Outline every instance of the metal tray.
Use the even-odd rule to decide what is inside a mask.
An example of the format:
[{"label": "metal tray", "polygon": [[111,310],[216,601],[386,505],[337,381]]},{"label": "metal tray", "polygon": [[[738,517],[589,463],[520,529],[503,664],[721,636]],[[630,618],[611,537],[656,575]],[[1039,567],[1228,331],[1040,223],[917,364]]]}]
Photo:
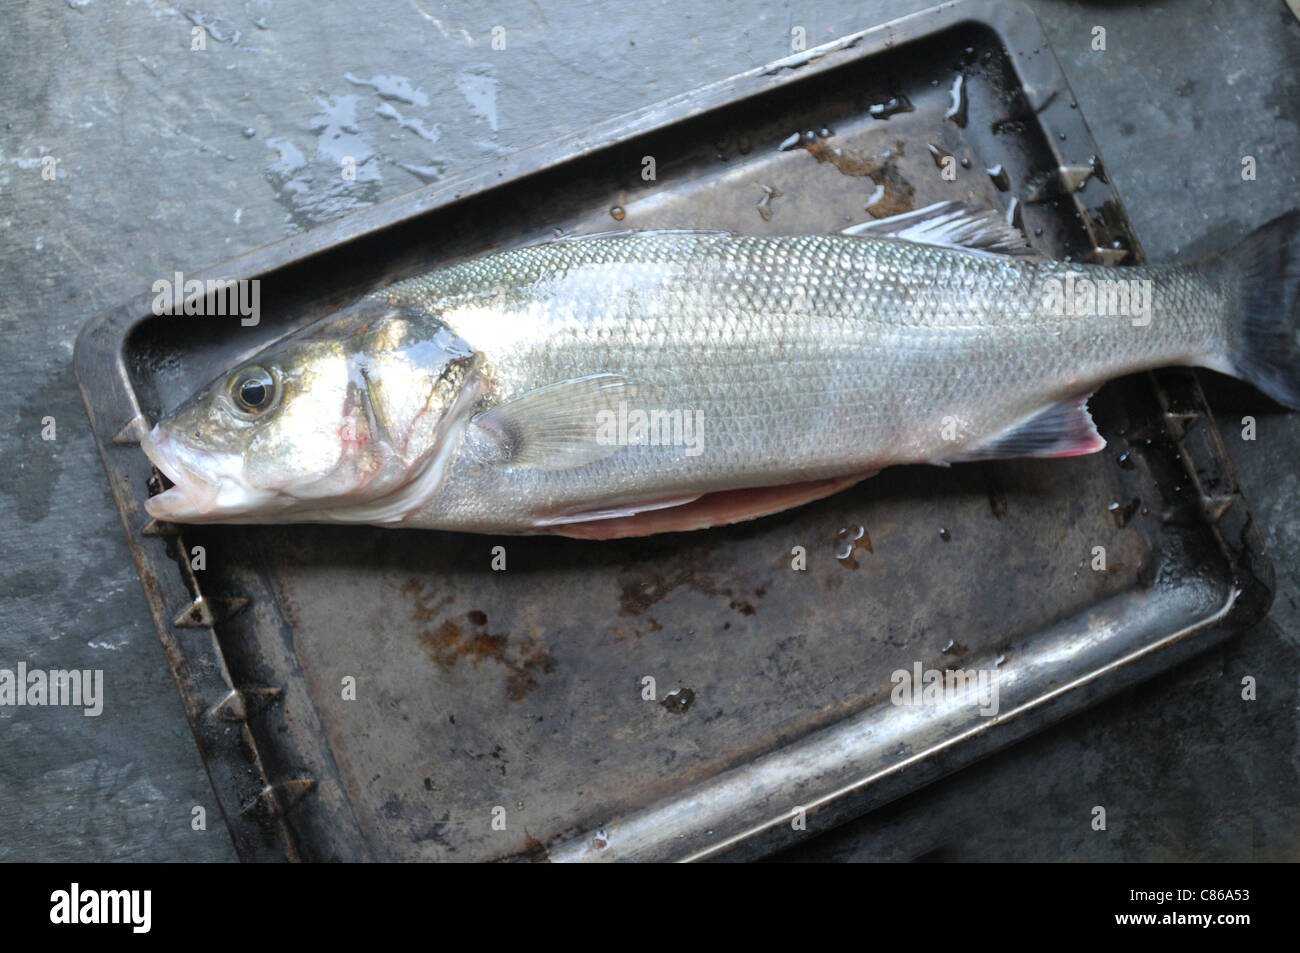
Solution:
[{"label": "metal tray", "polygon": [[[136,443],[147,424],[240,354],[373,288],[468,255],[565,233],[653,227],[711,227],[763,234],[831,231],[878,213],[954,198],[990,202],[1020,220],[1035,246],[1073,260],[1140,263],[1141,249],[1035,17],[1014,3],[948,4],[844,38],[420,190],[254,252],[199,277],[261,279],[263,322],[151,316],[151,292],[92,319],[77,340],[76,375],[168,659],[238,852],[245,859],[686,859],[755,857],[875,807],[1171,664],[1263,616],[1272,597],[1272,570],[1192,371],[1140,375],[1109,384],[1091,404],[1109,448],[1086,458],[894,469],[832,498],[743,526],[610,543],[321,526],[181,528],[150,523],[142,508],[151,469]],[[982,716],[966,696],[910,708],[891,704],[892,674],[915,667],[985,671],[999,683],[999,713]],[[507,548],[507,571],[490,568],[495,545]],[[943,154],[957,159],[955,182],[940,175]],[[193,546],[206,548],[206,570],[190,569]],[[792,548],[806,548],[807,570],[792,570]],[[1106,571],[1093,570],[1095,546],[1106,547]],[[347,676],[356,679],[356,700],[342,697]],[[985,170],[1000,165],[1007,192]]]}]

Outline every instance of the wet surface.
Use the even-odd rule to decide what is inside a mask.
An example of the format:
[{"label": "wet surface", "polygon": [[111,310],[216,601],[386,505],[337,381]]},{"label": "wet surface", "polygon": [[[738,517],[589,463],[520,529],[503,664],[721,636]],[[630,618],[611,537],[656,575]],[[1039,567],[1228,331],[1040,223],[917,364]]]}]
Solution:
[{"label": "wet surface", "polygon": [[[138,293],[177,267],[191,270],[521,147],[780,55],[787,48],[788,11],[744,3],[727,24],[690,12],[658,23],[631,9],[580,26],[522,3],[502,9],[512,45],[491,51],[487,24],[435,20],[412,10],[412,24],[338,38],[363,8],[301,10],[257,2],[209,4],[211,12],[186,16],[155,3],[50,7],[80,69],[55,71],[40,40],[49,24],[24,29],[22,12],[2,41],[17,103],[3,133],[0,178],[13,204],[0,215],[0,269],[11,292],[0,305],[10,355],[6,404],[14,434],[35,434],[46,414],[58,420],[58,439],[4,454],[2,499],[8,591],[1,607],[8,655],[108,670],[111,708],[97,721],[73,712],[0,711],[8,752],[0,777],[0,829],[6,857],[199,859],[231,856],[215,810],[206,833],[190,830],[188,808],[212,800],[151,625],[68,367],[73,335],[89,313]],[[932,843],[942,856],[1061,856],[1063,849],[1098,857],[1240,856],[1293,839],[1295,774],[1279,754],[1295,747],[1295,479],[1276,474],[1276,459],[1297,457],[1296,419],[1226,386],[1212,396],[1235,422],[1248,413],[1261,421],[1257,441],[1228,441],[1279,566],[1282,590],[1271,623],[1144,689],[993,759],[913,801],[916,815],[894,814],[893,857]],[[1294,195],[1296,27],[1284,9],[1260,15],[1255,5],[1190,3],[1157,12],[1035,2],[1152,258],[1215,249],[1284,208]],[[1116,838],[1086,841],[1074,831],[1080,763],[1083,777],[1106,781],[1109,798],[1143,812]],[[1177,95],[1198,56],[1172,42],[1171,18],[1215,30],[1217,80],[1191,98]],[[925,4],[819,5],[814,28],[834,34]],[[1275,672],[1282,688],[1247,708],[1228,691],[1242,672]],[[1110,68],[1098,71],[1086,39],[1099,16],[1133,41],[1112,46]],[[1245,142],[1276,174],[1245,184],[1236,176]],[[1008,836],[956,843],[945,833],[991,824]],[[195,15],[211,34],[206,54],[187,49]],[[1006,824],[983,813],[963,823],[975,803],[1008,805]],[[418,830],[431,844],[448,838],[441,813]],[[579,64],[565,36],[599,32]],[[131,40],[103,56],[104,23]],[[989,519],[1000,509],[994,492],[973,487]],[[58,158],[54,182],[39,179],[39,158]],[[486,659],[476,667],[506,682],[509,670]],[[350,154],[361,171],[355,180],[337,178]],[[1015,518],[1015,490],[1001,497],[1006,520]],[[486,635],[503,631],[490,604]],[[463,634],[482,628],[464,607]],[[69,828],[64,808],[75,805],[80,820]],[[756,190],[743,198],[755,224]],[[683,45],[682,28],[700,39]]]}]

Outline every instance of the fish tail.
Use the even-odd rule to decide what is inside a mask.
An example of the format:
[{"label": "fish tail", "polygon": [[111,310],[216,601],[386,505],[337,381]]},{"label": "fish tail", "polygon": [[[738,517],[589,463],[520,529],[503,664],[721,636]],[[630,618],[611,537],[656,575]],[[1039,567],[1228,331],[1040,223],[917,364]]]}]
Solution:
[{"label": "fish tail", "polygon": [[1225,330],[1227,368],[1233,375],[1247,381],[1288,408],[1300,410],[1300,332],[1297,321],[1297,299],[1300,294],[1300,210],[1292,210],[1259,228],[1233,249],[1197,263],[1227,290],[1229,299],[1228,323]]}]

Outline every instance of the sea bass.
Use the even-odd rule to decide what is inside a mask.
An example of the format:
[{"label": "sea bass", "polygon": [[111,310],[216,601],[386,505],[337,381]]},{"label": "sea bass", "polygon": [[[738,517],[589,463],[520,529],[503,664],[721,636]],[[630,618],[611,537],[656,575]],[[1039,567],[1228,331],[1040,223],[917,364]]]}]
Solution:
[{"label": "sea bass", "polygon": [[700,231],[629,232],[567,239],[486,255],[386,287],[275,342],[198,392],[153,428],[143,450],[174,486],[146,502],[152,517],[177,522],[338,522],[510,534],[546,533],[600,539],[709,527],[765,515],[835,492],[887,466],[1027,456],[1062,457],[1095,452],[1104,445],[1086,408],[1088,396],[1108,378],[1167,365],[1201,366],[1241,377],[1289,408],[1300,408],[1300,354],[1294,310],[1300,281],[1300,211],[1272,221],[1229,252],[1183,265],[1121,268],[1049,261],[987,208],[946,203],[837,234],[764,238]]}]

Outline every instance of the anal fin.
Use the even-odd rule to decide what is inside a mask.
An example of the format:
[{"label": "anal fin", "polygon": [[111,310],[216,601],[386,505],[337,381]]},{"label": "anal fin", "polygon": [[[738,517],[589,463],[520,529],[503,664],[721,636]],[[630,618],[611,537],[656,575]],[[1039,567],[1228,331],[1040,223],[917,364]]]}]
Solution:
[{"label": "anal fin", "polygon": [[1084,394],[1052,405],[1036,413],[984,443],[947,459],[954,462],[1022,457],[1067,457],[1094,453],[1105,447],[1106,441],[1101,437],[1087,408],[1087,403],[1092,394]]}]

